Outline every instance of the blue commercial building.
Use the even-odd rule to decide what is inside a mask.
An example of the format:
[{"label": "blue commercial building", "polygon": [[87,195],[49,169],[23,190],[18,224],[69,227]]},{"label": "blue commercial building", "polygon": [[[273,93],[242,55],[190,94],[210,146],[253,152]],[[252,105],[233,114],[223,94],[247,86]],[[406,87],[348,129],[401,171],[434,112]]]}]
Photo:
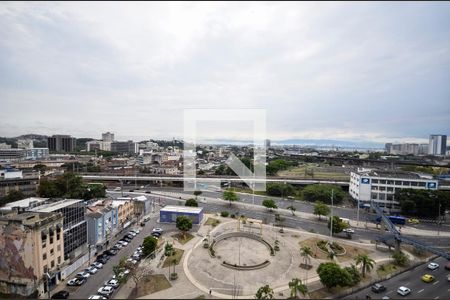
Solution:
[{"label": "blue commercial building", "polygon": [[186,216],[192,219],[193,224],[200,224],[203,219],[203,207],[197,207],[175,206],[166,206],[160,210],[160,222],[167,223],[175,223],[178,216]]},{"label": "blue commercial building", "polygon": [[87,221],[88,227],[88,243],[93,246],[96,246],[97,250],[101,250],[108,247],[109,242],[117,230],[118,226],[118,211],[117,207],[99,205],[97,206],[87,208],[87,212],[85,216]]}]

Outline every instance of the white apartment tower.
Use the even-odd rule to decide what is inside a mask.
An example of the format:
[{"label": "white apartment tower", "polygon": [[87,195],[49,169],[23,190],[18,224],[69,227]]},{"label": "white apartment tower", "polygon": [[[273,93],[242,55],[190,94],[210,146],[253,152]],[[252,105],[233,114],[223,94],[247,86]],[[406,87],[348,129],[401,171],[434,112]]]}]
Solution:
[{"label": "white apartment tower", "polygon": [[445,135],[430,135],[429,141],[428,152],[429,155],[445,155],[446,153],[447,140],[447,136]]},{"label": "white apartment tower", "polygon": [[102,133],[102,141],[105,142],[113,142],[114,140],[114,133],[106,132],[107,133]]}]

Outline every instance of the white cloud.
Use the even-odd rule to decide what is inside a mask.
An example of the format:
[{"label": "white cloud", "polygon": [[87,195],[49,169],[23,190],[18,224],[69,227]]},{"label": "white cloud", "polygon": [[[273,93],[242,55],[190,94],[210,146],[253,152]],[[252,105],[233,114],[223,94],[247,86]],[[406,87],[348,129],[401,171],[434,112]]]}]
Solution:
[{"label": "white cloud", "polygon": [[0,135],[15,135],[31,132],[53,133],[66,132],[79,136],[98,136],[101,131],[112,130],[123,136],[182,137],[182,109],[190,108],[266,108],[268,116],[268,135],[274,139],[297,138],[363,139],[382,141],[398,138],[422,139],[432,132],[446,133],[450,125],[448,99],[450,95],[448,67],[450,63],[450,4],[392,3],[232,3],[221,2],[203,3],[91,3],[12,3],[0,3]]}]

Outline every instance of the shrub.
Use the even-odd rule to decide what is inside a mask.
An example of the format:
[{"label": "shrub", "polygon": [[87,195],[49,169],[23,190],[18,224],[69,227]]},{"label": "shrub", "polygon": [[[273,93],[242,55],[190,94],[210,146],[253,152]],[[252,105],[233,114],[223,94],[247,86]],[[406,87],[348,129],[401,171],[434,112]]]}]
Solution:
[{"label": "shrub", "polygon": [[235,218],[235,215],[233,214],[230,215],[231,218]]},{"label": "shrub", "polygon": [[221,214],[222,217],[228,217],[229,216],[229,212],[227,211],[222,211]]}]

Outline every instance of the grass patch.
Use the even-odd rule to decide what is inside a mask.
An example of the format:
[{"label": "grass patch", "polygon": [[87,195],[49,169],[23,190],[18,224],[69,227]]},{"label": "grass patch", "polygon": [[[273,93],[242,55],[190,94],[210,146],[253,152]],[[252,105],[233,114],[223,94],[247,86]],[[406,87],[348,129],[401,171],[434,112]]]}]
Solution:
[{"label": "grass patch", "polygon": [[172,237],[177,239],[178,242],[184,245],[185,244],[191,240],[194,236],[192,234],[188,233],[182,234],[183,233],[178,233],[173,235],[172,236]]},{"label": "grass patch", "polygon": [[352,245],[346,245],[345,247],[346,253],[343,255],[338,257],[339,262],[349,261],[350,260],[354,260],[354,259],[357,255],[362,254],[369,255],[373,253],[373,251],[368,250],[361,248],[356,247]]},{"label": "grass patch", "polygon": [[381,278],[383,278],[390,274],[400,270],[400,267],[399,267],[392,263],[387,263],[389,264],[385,264],[378,267],[376,273],[377,271],[377,275]]},{"label": "grass patch", "polygon": [[217,219],[209,217],[205,223],[205,225],[210,225],[214,227],[218,225],[221,222]]},{"label": "grass patch", "polygon": [[313,253],[313,258],[318,259],[327,259],[327,254],[321,251],[317,246],[317,242],[318,242],[321,240],[317,238],[310,238],[299,242],[300,247],[305,246],[306,246],[310,247]]},{"label": "grass patch", "polygon": [[174,248],[175,254],[166,258],[162,266],[162,268],[165,268],[173,265],[173,262],[176,261],[176,265],[178,265],[184,252],[184,250],[176,248]]},{"label": "grass patch", "polygon": [[170,282],[166,279],[165,275],[159,274],[157,275],[148,275],[142,278],[137,286],[133,291],[130,298],[137,298],[150,294],[166,289],[171,287],[171,286]]}]

